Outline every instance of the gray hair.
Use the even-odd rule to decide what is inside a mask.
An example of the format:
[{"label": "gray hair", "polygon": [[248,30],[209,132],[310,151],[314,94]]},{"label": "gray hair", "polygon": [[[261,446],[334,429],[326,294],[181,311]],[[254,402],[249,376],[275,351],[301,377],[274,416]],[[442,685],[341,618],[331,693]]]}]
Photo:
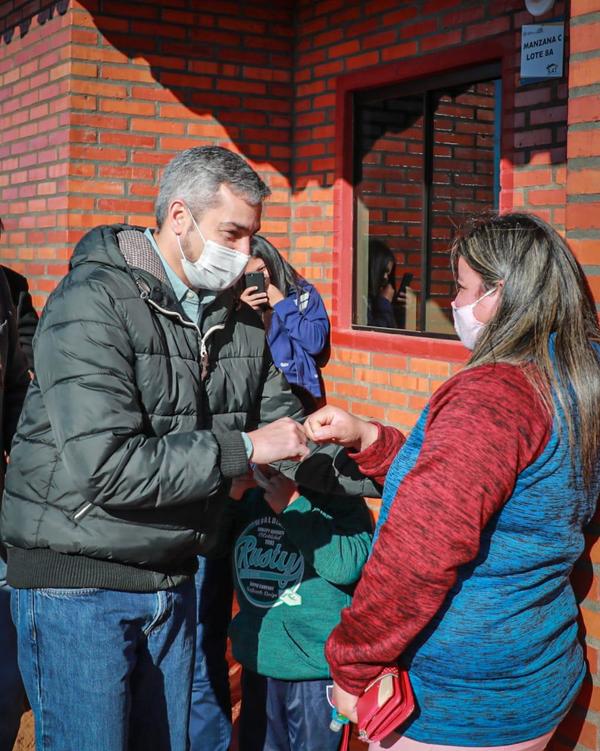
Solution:
[{"label": "gray hair", "polygon": [[260,204],[271,192],[264,182],[242,157],[225,148],[217,146],[202,146],[188,149],[176,156],[166,165],[161,178],[158,197],[155,206],[157,227],[160,229],[166,218],[170,203],[176,198],[184,200],[197,219],[206,209],[219,205],[218,191],[221,185],[226,184],[234,194],[254,206]]}]

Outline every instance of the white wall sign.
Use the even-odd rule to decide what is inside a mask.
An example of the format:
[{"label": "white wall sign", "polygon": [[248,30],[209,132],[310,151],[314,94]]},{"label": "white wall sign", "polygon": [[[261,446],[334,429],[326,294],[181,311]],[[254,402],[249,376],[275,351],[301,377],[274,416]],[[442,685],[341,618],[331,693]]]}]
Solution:
[{"label": "white wall sign", "polygon": [[564,22],[540,24],[523,25],[521,43],[521,69],[520,74],[522,79],[560,78],[563,74],[564,40]]}]

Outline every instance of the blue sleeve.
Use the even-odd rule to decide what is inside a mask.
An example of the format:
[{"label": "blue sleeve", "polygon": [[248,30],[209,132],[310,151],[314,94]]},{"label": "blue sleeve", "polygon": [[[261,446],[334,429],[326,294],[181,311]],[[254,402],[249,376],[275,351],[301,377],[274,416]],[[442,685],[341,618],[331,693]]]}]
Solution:
[{"label": "blue sleeve", "polygon": [[296,303],[296,297],[295,293],[283,299],[274,306],[274,310],[291,339],[299,345],[310,355],[316,356],[322,352],[326,345],[330,327],[328,316],[320,295],[311,284],[301,288],[301,294],[308,292],[309,296],[307,306],[304,311],[300,311]]},{"label": "blue sleeve", "polygon": [[368,321],[368,325],[389,328],[396,328],[397,326],[394,316],[393,309],[391,302],[381,295],[372,301],[371,309],[369,312]]}]

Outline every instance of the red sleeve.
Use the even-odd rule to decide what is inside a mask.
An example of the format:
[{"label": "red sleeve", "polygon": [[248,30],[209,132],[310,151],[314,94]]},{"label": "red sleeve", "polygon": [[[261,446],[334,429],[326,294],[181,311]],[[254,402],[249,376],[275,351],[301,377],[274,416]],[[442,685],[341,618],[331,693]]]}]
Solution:
[{"label": "red sleeve", "polygon": [[475,558],[479,550],[481,530],[512,494],[518,474],[539,456],[551,435],[551,419],[530,383],[517,366],[499,364],[463,371],[445,384],[432,398],[423,444],[417,462],[401,484],[355,593],[351,607],[343,610],[341,623],[334,629],[326,645],[326,654],[335,681],[348,692],[358,695],[383,666],[395,662],[440,608],[457,577],[457,569]]},{"label": "red sleeve", "polygon": [[375,442],[362,452],[348,452],[349,456],[356,462],[361,472],[366,476],[374,479],[382,486],[388,470],[405,440],[405,436],[398,429],[388,426],[384,426],[379,423],[374,423],[378,429],[378,436]]}]

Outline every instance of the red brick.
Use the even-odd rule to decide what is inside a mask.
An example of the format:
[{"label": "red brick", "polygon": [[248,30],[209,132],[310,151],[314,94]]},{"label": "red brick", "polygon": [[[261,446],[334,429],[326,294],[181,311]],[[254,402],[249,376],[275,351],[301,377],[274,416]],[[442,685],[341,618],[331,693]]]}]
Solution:
[{"label": "red brick", "polygon": [[359,55],[348,57],[346,60],[346,66],[348,70],[353,70],[358,68],[362,68],[377,64],[379,61],[379,51],[373,51],[371,52],[366,52]]},{"label": "red brick", "polygon": [[[570,48],[571,54],[586,52],[596,52],[598,49],[598,41],[600,38],[600,21],[581,24],[572,25],[570,29]],[[573,6],[578,4],[574,1]],[[600,10],[597,6],[596,11]]]},{"label": "red brick", "polygon": [[576,123],[595,122],[600,121],[600,97],[591,94],[590,96],[570,97],[568,107],[568,115],[569,123]]},{"label": "red brick", "polygon": [[516,170],[512,173],[512,177],[515,187],[520,186],[524,187],[546,185],[553,182],[550,169],[538,169]]},{"label": "red brick", "polygon": [[551,101],[551,90],[549,86],[545,85],[544,86],[536,85],[536,86],[528,88],[523,91],[516,91],[514,101],[515,107],[532,107],[543,103],[547,103]]},{"label": "red brick", "polygon": [[438,23],[437,19],[428,19],[423,21],[419,21],[415,23],[405,24],[400,28],[400,36],[404,39],[413,39],[434,32],[438,29]]},{"label": "red brick", "polygon": [[564,189],[558,190],[548,189],[546,190],[529,190],[527,193],[527,201],[533,206],[537,206],[560,205],[564,204],[566,195]]},{"label": "red brick", "polygon": [[600,276],[592,276],[588,274],[587,278],[590,288],[595,300],[600,300]]},{"label": "red brick", "polygon": [[315,48],[325,46],[329,46],[342,40],[345,36],[341,28],[334,28],[314,35],[312,38],[312,43]]},{"label": "red brick", "polygon": [[467,27],[465,37],[467,41],[479,40],[485,37],[499,34],[508,31],[510,27],[510,17],[506,15],[483,23],[470,25]]},{"label": "red brick", "polygon": [[561,105],[555,107],[539,108],[533,109],[530,113],[530,124],[534,126],[554,122],[566,122],[567,116],[567,105]]},{"label": "red brick", "polygon": [[409,368],[411,372],[422,374],[433,375],[448,377],[449,373],[449,364],[446,362],[442,362],[434,360],[415,358],[411,357],[410,359]]},{"label": "red brick", "polygon": [[418,412],[414,412],[407,410],[387,409],[385,419],[386,423],[390,424],[404,430],[411,428],[417,421],[419,414]]},{"label": "red brick", "polygon": [[569,194],[577,195],[578,194],[600,194],[600,171],[598,168],[586,169],[579,169],[571,168],[568,173],[567,184],[567,190]]},{"label": "red brick", "polygon": [[483,17],[484,9],[481,5],[477,7],[467,8],[444,14],[441,21],[441,27],[446,29],[451,27],[465,24]]},{"label": "red brick", "polygon": [[331,46],[328,51],[328,55],[330,58],[341,57],[345,57],[357,53],[360,49],[359,41],[352,40],[343,43]]},{"label": "red brick", "polygon": [[600,83],[600,57],[595,60],[571,60],[569,67],[569,85],[574,88],[588,86],[592,86]]},{"label": "red brick", "polygon": [[522,148],[542,146],[551,144],[553,140],[552,131],[547,128],[539,128],[515,134],[514,141],[515,148]]},{"label": "red brick", "polygon": [[381,54],[382,60],[386,62],[415,55],[417,51],[417,42],[413,41],[399,44],[389,47],[383,49]]},{"label": "red brick", "polygon": [[340,382],[334,382],[333,388],[336,394],[339,394],[351,398],[367,399],[369,396],[369,387],[352,383]]},{"label": "red brick", "polygon": [[[578,230],[593,229],[600,229],[600,201],[596,202],[582,203],[567,203],[567,228],[577,228]],[[600,299],[600,293],[599,295],[597,299]]]},{"label": "red brick", "polygon": [[185,130],[185,124],[181,122],[177,122],[166,120],[161,120],[154,118],[132,118],[130,122],[130,127],[133,131],[157,133],[166,133],[174,135],[182,135]]},{"label": "red brick", "polygon": [[418,12],[417,7],[413,4],[411,4],[406,7],[387,14],[382,18],[382,25],[386,27],[402,26],[405,21],[416,16]]},{"label": "red brick", "polygon": [[[121,99],[125,99],[127,95],[125,87],[113,84],[101,83],[96,80],[90,81],[74,79],[70,83],[71,90],[75,93]],[[49,86],[44,90],[48,93]]]},{"label": "red brick", "polygon": [[569,158],[583,157],[600,156],[600,128],[593,128],[584,130],[570,131],[568,143],[568,152]]},{"label": "red brick", "polygon": [[[318,78],[336,75],[342,72],[344,68],[344,62],[341,60],[336,60],[314,66],[313,75]],[[304,92],[298,86],[298,92],[301,96]],[[304,93],[310,93],[310,90],[306,89]]]},{"label": "red brick", "polygon": [[339,407],[347,411],[350,411],[350,404],[348,400],[334,394],[328,393],[327,400],[328,404]]},{"label": "red brick", "polygon": [[[581,264],[597,265],[600,260],[600,238],[592,239],[570,238],[568,243]],[[597,562],[600,563],[600,545],[598,551]]]},{"label": "red brick", "polygon": [[597,0],[573,0],[570,7],[570,12],[571,16],[575,17],[598,12],[598,4]]},{"label": "red brick", "polygon": [[397,38],[397,31],[394,29],[386,31],[380,32],[376,34],[370,34],[362,39],[362,48],[367,49],[376,48],[380,50],[393,44]]},{"label": "red brick", "polygon": [[359,365],[368,365],[370,361],[370,356],[369,352],[365,352],[360,350],[342,349],[334,347],[332,351],[332,356],[334,359]]},{"label": "red brick", "polygon": [[420,41],[420,51],[429,51],[443,47],[454,45],[460,43],[462,36],[462,31],[459,29],[433,35],[429,37],[425,38]]}]

